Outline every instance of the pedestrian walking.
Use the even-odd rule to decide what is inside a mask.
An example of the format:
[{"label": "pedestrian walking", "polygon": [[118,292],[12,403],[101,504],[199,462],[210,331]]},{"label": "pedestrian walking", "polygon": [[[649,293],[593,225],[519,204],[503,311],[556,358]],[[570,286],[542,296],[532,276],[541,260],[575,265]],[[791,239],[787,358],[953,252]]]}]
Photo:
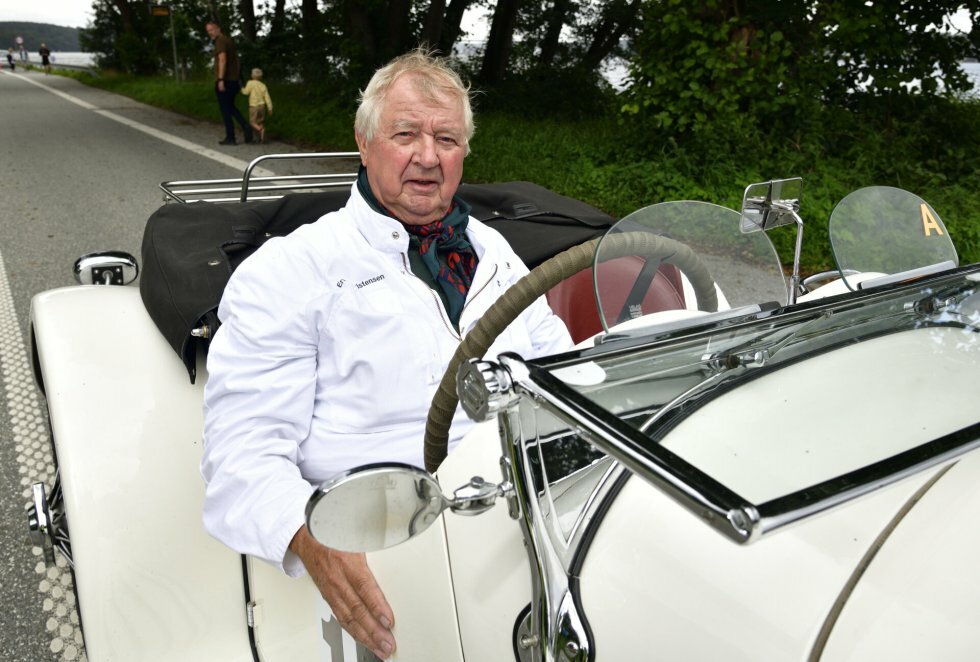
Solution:
[{"label": "pedestrian walking", "polygon": [[50,57],[51,59],[51,51],[47,48],[46,44],[42,42],[39,50],[39,54],[42,61],[42,65],[44,69],[46,74],[50,74],[51,70]]},{"label": "pedestrian walking", "polygon": [[235,45],[231,38],[223,34],[220,26],[213,22],[208,22],[205,27],[208,35],[214,42],[215,60],[215,91],[225,128],[225,138],[218,143],[222,145],[237,145],[233,119],[241,125],[246,143],[251,143],[253,139],[252,129],[235,104],[241,86],[240,77],[240,66]]},{"label": "pedestrian walking", "polygon": [[9,48],[6,56],[11,70],[15,70],[15,65],[13,52],[13,48]]},{"label": "pedestrian walking", "polygon": [[274,108],[266,85],[262,82],[263,74],[262,70],[254,67],[251,72],[251,80],[242,88],[241,93],[249,96],[249,122],[254,131],[258,133],[258,142],[265,143],[265,120],[267,114],[271,116]]}]

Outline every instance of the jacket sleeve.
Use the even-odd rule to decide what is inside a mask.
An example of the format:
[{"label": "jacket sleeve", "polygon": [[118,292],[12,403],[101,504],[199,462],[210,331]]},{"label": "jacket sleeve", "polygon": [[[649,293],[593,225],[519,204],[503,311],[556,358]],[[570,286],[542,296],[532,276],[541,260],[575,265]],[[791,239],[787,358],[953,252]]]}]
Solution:
[{"label": "jacket sleeve", "polygon": [[266,87],[265,94],[265,106],[266,104],[268,110],[271,112],[273,108],[273,105],[271,100],[271,96],[269,93],[267,88]]},{"label": "jacket sleeve", "polygon": [[[552,310],[547,302],[546,297],[542,295],[524,311],[520,315],[518,319],[525,325],[532,344],[532,354],[524,358],[535,358],[563,352],[572,349],[574,343],[565,324]],[[510,259],[521,266],[515,278],[515,282],[526,275],[529,271],[515,251],[502,239],[506,247],[506,251],[511,255]]]},{"label": "jacket sleeve", "polygon": [[303,293],[309,289],[297,286],[295,268],[271,242],[239,266],[227,286],[218,312],[222,323],[209,348],[208,375],[204,400],[204,448],[201,471],[206,484],[203,518],[207,532],[236,551],[261,557],[295,576],[303,571],[302,563],[287,549],[292,537],[304,522],[305,504],[314,487],[300,475],[301,443],[309,434],[316,387],[316,332],[304,311]]},{"label": "jacket sleeve", "polygon": [[527,327],[533,348],[532,355],[525,358],[534,358],[558,353],[570,350],[574,344],[567,328],[563,321],[552,311],[545,297],[541,296],[522,313],[522,319]]}]

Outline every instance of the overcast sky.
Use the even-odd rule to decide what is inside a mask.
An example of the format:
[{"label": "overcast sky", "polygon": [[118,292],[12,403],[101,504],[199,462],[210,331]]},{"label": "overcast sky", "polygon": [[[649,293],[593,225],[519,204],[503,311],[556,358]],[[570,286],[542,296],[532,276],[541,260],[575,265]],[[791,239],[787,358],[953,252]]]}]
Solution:
[{"label": "overcast sky", "polygon": [[91,0],[0,0],[0,20],[6,21],[48,23],[68,27],[84,27],[94,18],[91,10],[92,4]]}]

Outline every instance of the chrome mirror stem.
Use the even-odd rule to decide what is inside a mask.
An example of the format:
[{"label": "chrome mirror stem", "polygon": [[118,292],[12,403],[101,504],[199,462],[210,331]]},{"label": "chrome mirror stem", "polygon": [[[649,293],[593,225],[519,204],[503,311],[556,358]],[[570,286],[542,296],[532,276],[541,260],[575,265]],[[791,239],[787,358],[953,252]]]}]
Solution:
[{"label": "chrome mirror stem", "polygon": [[514,486],[509,482],[503,482],[499,484],[488,482],[479,476],[474,476],[469,482],[454,491],[453,498],[449,503],[449,509],[456,514],[471,516],[480,514],[490,509],[499,497],[509,497],[514,493]]},{"label": "chrome mirror stem", "polygon": [[795,220],[797,227],[792,274],[790,280],[787,302],[790,305],[795,304],[800,291],[800,267],[803,232],[803,220],[794,210],[791,215]]}]

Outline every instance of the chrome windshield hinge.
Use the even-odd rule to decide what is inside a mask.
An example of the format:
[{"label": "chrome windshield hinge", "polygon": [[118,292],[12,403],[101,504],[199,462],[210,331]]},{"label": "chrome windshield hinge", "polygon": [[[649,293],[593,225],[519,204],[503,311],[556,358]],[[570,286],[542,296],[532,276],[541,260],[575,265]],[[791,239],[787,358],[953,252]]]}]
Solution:
[{"label": "chrome windshield hinge", "polygon": [[246,612],[247,624],[249,628],[254,628],[261,624],[262,610],[261,604],[254,601],[251,601],[246,604]]},{"label": "chrome windshield hinge", "polygon": [[471,419],[478,422],[490,420],[500,412],[515,404],[519,399],[512,389],[513,382],[508,371],[494,362],[471,359],[461,365],[457,374],[456,388],[462,408]]}]

